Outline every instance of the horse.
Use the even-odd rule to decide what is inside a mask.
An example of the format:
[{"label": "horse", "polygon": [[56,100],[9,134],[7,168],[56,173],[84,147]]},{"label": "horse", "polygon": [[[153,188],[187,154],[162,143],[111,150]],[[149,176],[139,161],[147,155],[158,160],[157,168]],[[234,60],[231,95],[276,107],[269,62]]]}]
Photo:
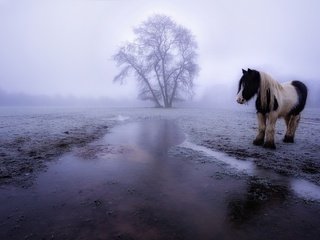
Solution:
[{"label": "horse", "polygon": [[257,111],[258,125],[258,133],[253,142],[254,145],[263,145],[263,147],[271,149],[277,149],[274,141],[275,125],[278,118],[284,118],[286,125],[286,132],[282,142],[289,143],[293,143],[297,127],[300,120],[301,114],[305,106],[308,93],[308,90],[305,84],[299,81],[293,81],[280,84],[269,75],[266,73],[252,69],[247,70],[242,69],[242,76],[239,81],[238,91],[236,101],[240,104],[244,104],[257,95],[255,106]]}]

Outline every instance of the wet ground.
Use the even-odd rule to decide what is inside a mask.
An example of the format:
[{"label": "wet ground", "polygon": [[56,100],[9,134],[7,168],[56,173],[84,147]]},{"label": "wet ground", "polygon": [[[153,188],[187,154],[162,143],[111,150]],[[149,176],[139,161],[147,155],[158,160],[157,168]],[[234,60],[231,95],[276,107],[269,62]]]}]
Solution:
[{"label": "wet ground", "polygon": [[167,118],[147,118],[125,122],[117,126],[108,128],[108,132],[101,138],[88,144],[78,145],[54,161],[49,162],[46,170],[37,174],[32,185],[26,188],[12,185],[2,185],[0,192],[0,239],[317,239],[320,234],[318,219],[320,212],[320,191],[318,186],[307,179],[292,175],[284,174],[259,166],[254,159],[237,157],[212,149],[212,145],[198,144],[192,133],[193,129],[187,130],[188,120]]}]

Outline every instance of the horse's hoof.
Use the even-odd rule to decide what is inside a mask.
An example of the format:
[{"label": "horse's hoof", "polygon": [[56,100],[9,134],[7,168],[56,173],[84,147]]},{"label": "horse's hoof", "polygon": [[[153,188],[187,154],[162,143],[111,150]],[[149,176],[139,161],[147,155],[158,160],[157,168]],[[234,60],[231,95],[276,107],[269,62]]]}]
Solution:
[{"label": "horse's hoof", "polygon": [[263,145],[264,148],[272,149],[276,149],[276,147],[274,143],[275,142],[265,142]]},{"label": "horse's hoof", "polygon": [[264,139],[255,139],[253,142],[254,145],[259,146],[263,145],[264,141]]},{"label": "horse's hoof", "polygon": [[283,142],[288,143],[294,143],[294,139],[293,136],[288,136],[286,134],[283,140]]}]

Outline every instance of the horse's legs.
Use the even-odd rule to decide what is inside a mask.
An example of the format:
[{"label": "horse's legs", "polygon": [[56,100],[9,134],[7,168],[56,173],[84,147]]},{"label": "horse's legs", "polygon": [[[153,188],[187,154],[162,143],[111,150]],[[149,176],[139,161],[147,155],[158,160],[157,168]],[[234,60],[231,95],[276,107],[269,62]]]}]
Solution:
[{"label": "horse's legs", "polygon": [[286,132],[284,137],[283,142],[293,142],[293,138],[290,134],[291,131],[289,125],[290,127],[290,122],[292,115],[288,115],[283,119],[285,119],[286,127]]},{"label": "horse's legs", "polygon": [[286,115],[284,119],[286,124],[287,130],[288,131],[289,122],[290,122],[291,115],[287,115],[287,117]]},{"label": "horse's legs", "polygon": [[286,117],[285,119],[287,127],[287,130],[285,136],[283,140],[285,142],[292,143],[294,142],[294,138],[295,132],[298,126],[300,119],[300,114],[296,115],[291,115]]},{"label": "horse's legs", "polygon": [[292,129],[292,133],[293,139],[294,141],[295,133],[296,131],[300,121],[301,115],[299,114],[297,115],[296,115],[294,119],[294,123]]},{"label": "horse's legs", "polygon": [[272,112],[268,114],[266,128],[266,139],[264,144],[263,147],[268,148],[275,149],[276,147],[274,142],[275,126],[278,116],[275,112]]},{"label": "horse's legs", "polygon": [[257,113],[258,123],[258,133],[254,141],[253,142],[254,145],[261,145],[265,142],[264,141],[266,126],[266,119],[265,115],[261,113]]}]

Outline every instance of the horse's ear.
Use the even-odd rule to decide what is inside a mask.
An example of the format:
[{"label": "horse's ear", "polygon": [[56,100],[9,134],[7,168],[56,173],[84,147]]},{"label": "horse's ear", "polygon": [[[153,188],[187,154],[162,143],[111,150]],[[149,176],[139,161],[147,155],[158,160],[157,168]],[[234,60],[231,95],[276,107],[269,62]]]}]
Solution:
[{"label": "horse's ear", "polygon": [[242,73],[245,74],[247,73],[247,71],[243,69],[242,68]]},{"label": "horse's ear", "polygon": [[248,69],[248,73],[252,72],[252,71],[249,67]]}]

